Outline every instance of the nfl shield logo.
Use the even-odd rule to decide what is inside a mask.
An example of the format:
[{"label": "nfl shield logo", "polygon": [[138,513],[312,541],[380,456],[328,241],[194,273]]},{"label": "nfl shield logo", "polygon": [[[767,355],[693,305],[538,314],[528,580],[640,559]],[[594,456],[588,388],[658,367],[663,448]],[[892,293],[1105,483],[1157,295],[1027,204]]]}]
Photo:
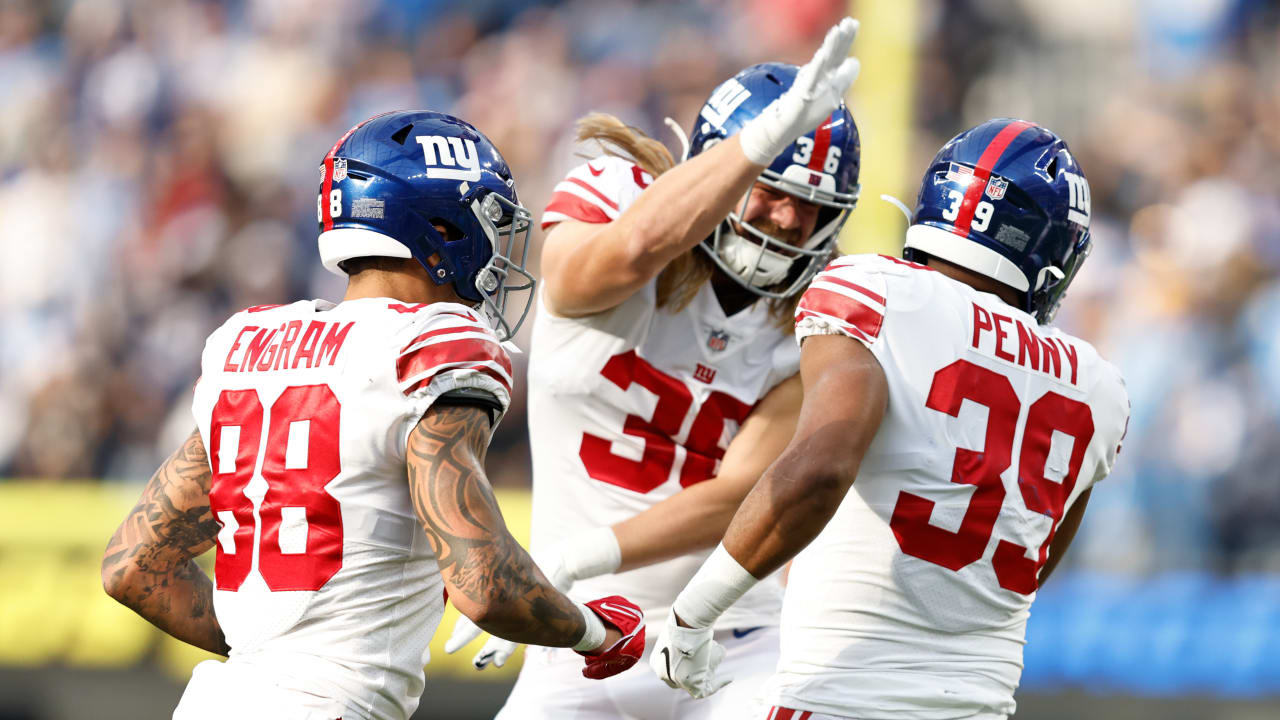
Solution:
[{"label": "nfl shield logo", "polygon": [[333,182],[340,182],[347,178],[347,158],[333,158]]},{"label": "nfl shield logo", "polygon": [[720,352],[726,349],[729,339],[729,334],[720,330],[712,330],[707,341],[707,347],[714,352]]},{"label": "nfl shield logo", "polygon": [[993,176],[989,179],[985,192],[987,196],[994,200],[1000,200],[1005,196],[1009,181]]}]

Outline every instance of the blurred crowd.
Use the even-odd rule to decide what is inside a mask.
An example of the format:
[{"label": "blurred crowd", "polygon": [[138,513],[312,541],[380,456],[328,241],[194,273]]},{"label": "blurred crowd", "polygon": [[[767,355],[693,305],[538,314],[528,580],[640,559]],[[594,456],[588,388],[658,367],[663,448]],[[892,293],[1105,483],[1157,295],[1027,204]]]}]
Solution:
[{"label": "blurred crowd", "polygon": [[[430,108],[464,116],[493,139],[513,168],[522,200],[536,213],[574,157],[573,121],[590,110],[610,112],[679,148],[661,122],[668,115],[687,128],[712,86],[746,64],[771,59],[802,61],[848,3],[829,0],[700,0],[696,2],[624,0],[386,0],[358,3],[335,0],[0,0],[0,244],[0,478],[143,480],[194,425],[188,409],[204,337],[235,310],[256,304],[341,295],[342,280],[323,271],[314,252],[317,166],[334,139],[355,122],[386,109]],[[1069,139],[1092,184],[1095,251],[1059,315],[1059,325],[1094,342],[1125,371],[1134,412],[1117,471],[1095,495],[1072,563],[1136,574],[1173,568],[1280,572],[1280,164],[1280,10],[1254,0],[1086,0],[1051,4],[1032,0],[918,0],[915,137],[908,161],[916,177],[943,139],[994,114],[1020,116],[1045,124]],[[488,457],[497,483],[528,484],[528,450],[519,400]]]}]

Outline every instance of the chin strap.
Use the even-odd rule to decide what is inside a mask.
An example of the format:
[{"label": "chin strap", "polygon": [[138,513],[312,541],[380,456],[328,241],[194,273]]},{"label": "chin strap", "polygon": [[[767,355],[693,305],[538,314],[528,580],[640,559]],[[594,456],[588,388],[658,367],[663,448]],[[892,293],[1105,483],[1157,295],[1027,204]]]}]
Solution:
[{"label": "chin strap", "polygon": [[681,154],[680,163],[688,159],[691,146],[689,139],[683,129],[676,121],[669,117],[665,117],[664,122],[672,131],[680,142],[682,150]]},{"label": "chin strap", "polygon": [[880,199],[887,202],[900,210],[906,219],[909,225],[911,222],[911,212],[907,206],[902,201],[891,195],[887,194],[880,194]]}]

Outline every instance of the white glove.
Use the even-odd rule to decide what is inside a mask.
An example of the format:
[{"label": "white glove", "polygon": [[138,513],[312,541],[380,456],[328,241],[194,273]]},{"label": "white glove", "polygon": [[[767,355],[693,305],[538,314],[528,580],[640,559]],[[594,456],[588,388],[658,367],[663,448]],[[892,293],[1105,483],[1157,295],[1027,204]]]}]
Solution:
[{"label": "white glove", "polygon": [[[611,528],[604,527],[583,533],[557,545],[551,552],[540,554],[535,561],[553,586],[562,593],[567,593],[578,580],[612,572],[620,565],[620,550]],[[473,665],[478,671],[492,665],[501,669],[520,645],[493,635],[473,658]],[[460,616],[445,646],[446,653],[452,654],[478,637],[483,631],[466,616]]]},{"label": "white glove", "polygon": [[742,128],[739,139],[744,154],[752,163],[768,166],[788,146],[800,136],[813,130],[835,110],[859,73],[859,60],[848,55],[859,25],[857,20],[847,17],[831,29],[809,63],[800,68],[791,87]]},{"label": "white glove", "polygon": [[667,622],[659,635],[650,657],[650,664],[656,675],[670,687],[683,689],[696,699],[704,698],[717,692],[732,681],[732,677],[717,677],[716,671],[725,654],[725,648],[712,639],[713,629],[709,627],[697,629],[680,627],[676,621],[675,611],[669,613]]}]

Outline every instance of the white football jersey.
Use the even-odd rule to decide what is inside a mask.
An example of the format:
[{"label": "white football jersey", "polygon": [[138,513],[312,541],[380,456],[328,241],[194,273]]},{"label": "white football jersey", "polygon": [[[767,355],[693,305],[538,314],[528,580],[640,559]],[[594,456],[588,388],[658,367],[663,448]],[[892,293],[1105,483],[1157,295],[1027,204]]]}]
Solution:
[{"label": "white football jersey", "polygon": [[444,588],[436,560],[413,510],[407,479],[406,445],[409,434],[437,397],[457,387],[483,388],[507,407],[511,386],[511,363],[492,331],[474,311],[457,304],[407,305],[384,297],[332,304],[318,299],[250,309],[234,315],[207,339],[193,409],[212,469],[211,508],[221,526],[216,545],[215,611],[232,651],[228,663],[246,664],[283,686],[345,702],[347,717],[401,719],[411,715],[422,692],[428,644],[443,613]]},{"label": "white football jersey", "polygon": [[[675,314],[656,307],[656,281],[651,281],[616,308],[581,319],[553,316],[540,297],[529,353],[529,422],[533,464],[532,546],[535,553],[586,529],[615,524],[636,515],[684,488],[714,476],[726,448],[755,404],[777,384],[798,372],[798,350],[788,329],[779,328],[761,301],[727,318],[708,282],[687,308]],[[568,219],[597,223],[612,221],[634,201],[653,178],[631,162],[607,155],[578,166],[556,187],[542,219],[543,227]],[[640,605],[650,627],[660,627],[675,596],[709,554],[707,550],[631,571],[579,581],[570,594],[581,601],[618,593]],[[782,599],[778,582],[763,582],[719,621],[722,628],[776,625]]]},{"label": "white football jersey", "polygon": [[1110,471],[1126,426],[1129,404],[1120,374],[1087,343],[1051,327],[1041,327],[1032,316],[942,274],[896,258],[866,255],[841,257],[815,278],[797,310],[797,339],[819,334],[843,334],[867,346],[882,366],[888,385],[888,408],[853,485],[827,527],[792,563],[784,606],[779,670],[766,689],[770,704],[844,717],[941,719],[1004,717],[1015,709],[1013,697],[1021,672],[1025,625],[1051,538],[1068,507]]}]

